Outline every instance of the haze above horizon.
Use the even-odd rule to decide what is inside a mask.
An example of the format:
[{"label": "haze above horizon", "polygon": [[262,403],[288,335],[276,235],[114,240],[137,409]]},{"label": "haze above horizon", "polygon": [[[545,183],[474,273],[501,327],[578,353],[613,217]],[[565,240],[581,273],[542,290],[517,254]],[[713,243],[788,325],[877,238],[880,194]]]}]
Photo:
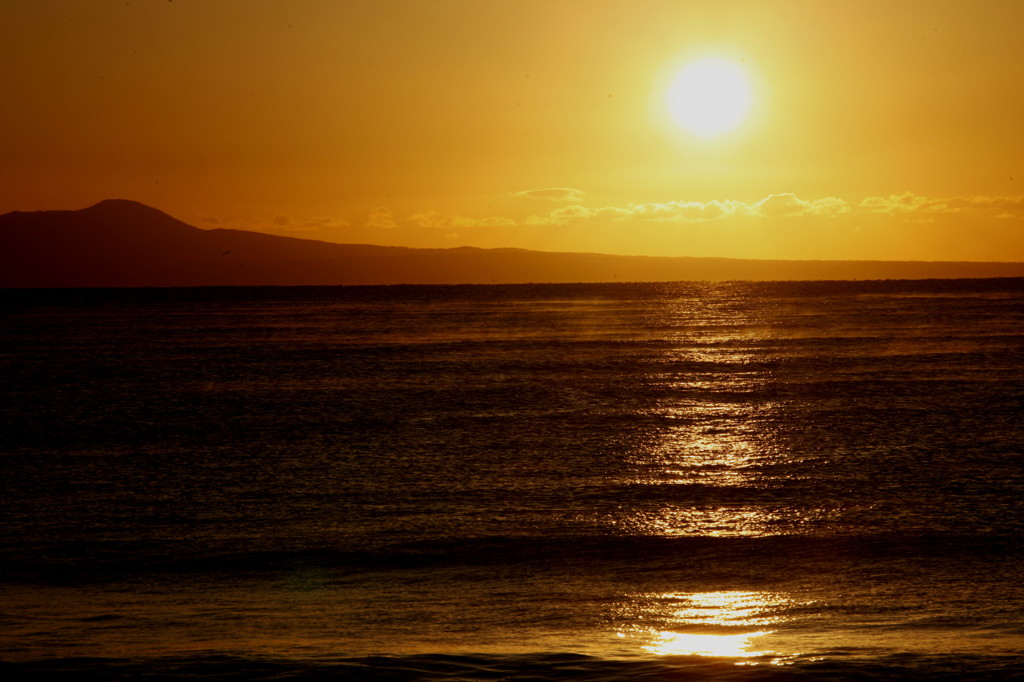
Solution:
[{"label": "haze above horizon", "polygon": [[1023,118],[1024,4],[987,2],[645,2],[641,4],[584,0],[503,2],[382,0],[336,3],[328,0],[177,2],[39,0],[0,8],[8,38],[0,48],[0,69],[9,106],[0,108],[5,163],[0,164],[0,212],[82,208],[109,197],[133,198],[200,227],[228,227],[335,242],[421,247],[512,247],[548,251],[762,259],[1024,261]]}]

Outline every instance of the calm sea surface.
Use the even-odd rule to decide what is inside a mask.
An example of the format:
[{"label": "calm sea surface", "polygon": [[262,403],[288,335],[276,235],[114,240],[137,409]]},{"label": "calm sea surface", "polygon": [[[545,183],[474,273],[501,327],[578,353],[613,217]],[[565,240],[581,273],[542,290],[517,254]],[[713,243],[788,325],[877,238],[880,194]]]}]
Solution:
[{"label": "calm sea surface", "polygon": [[0,671],[36,678],[46,671],[68,679],[536,679],[1024,679],[1024,279],[961,281],[0,291],[0,614]]}]

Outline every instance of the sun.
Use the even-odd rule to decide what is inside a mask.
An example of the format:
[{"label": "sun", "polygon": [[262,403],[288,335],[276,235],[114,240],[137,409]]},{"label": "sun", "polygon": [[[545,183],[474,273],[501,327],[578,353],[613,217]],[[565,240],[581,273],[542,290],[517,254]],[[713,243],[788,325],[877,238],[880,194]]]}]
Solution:
[{"label": "sun", "polygon": [[745,70],[736,62],[717,57],[706,57],[687,64],[676,74],[666,94],[666,101],[669,112],[675,124],[692,135],[701,138],[713,138],[734,130],[740,126],[751,107],[753,98],[750,83]]}]

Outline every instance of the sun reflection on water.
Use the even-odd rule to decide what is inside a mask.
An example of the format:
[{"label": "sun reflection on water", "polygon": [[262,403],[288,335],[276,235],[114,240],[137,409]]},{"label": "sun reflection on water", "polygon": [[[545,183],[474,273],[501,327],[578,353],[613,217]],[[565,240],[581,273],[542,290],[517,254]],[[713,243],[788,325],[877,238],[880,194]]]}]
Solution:
[{"label": "sun reflection on water", "polygon": [[622,606],[616,616],[634,624],[619,631],[619,638],[630,638],[636,641],[640,649],[656,655],[688,655],[743,658],[770,656],[777,653],[758,640],[774,633],[773,627],[779,627],[789,619],[784,613],[797,604],[789,597],[779,593],[744,591],[718,591],[695,593],[661,593],[633,595],[628,603]]},{"label": "sun reflection on water", "polygon": [[762,426],[775,408],[773,404],[743,405],[709,402],[702,404],[695,402],[656,409],[669,424],[656,430],[644,448],[636,450],[629,458],[628,484],[636,486],[681,486],[676,493],[655,494],[650,500],[661,500],[660,505],[635,505],[628,516],[620,517],[615,523],[620,529],[645,535],[676,536],[748,537],[778,534],[786,524],[798,520],[759,500],[769,500],[771,495],[753,492],[769,490],[781,483],[772,471],[781,456],[769,429]]},{"label": "sun reflection on water", "polygon": [[635,511],[618,523],[620,528],[644,534],[665,537],[695,536],[706,537],[760,537],[770,534],[784,523],[792,521],[791,516],[780,511],[769,511],[755,505],[711,505],[705,506],[665,505],[651,512]]},{"label": "sun reflection on water", "polygon": [[690,655],[740,658],[770,655],[771,651],[752,650],[752,639],[771,633],[762,631],[729,635],[723,634],[698,634],[661,631],[656,634],[656,639],[651,643],[642,647],[646,651],[659,655]]},{"label": "sun reflection on water", "polygon": [[[785,533],[789,523],[802,523],[771,504],[771,490],[784,483],[781,472],[788,456],[776,438],[779,419],[786,406],[775,398],[774,353],[769,348],[771,311],[737,306],[729,297],[712,293],[701,301],[681,301],[667,308],[659,329],[674,329],[673,343],[653,363],[648,378],[655,398],[642,413],[650,425],[642,444],[627,455],[626,485],[653,488],[651,497],[610,521],[620,530],[633,534],[664,536],[752,537]],[[674,486],[673,492],[661,486]]]},{"label": "sun reflection on water", "polygon": [[778,622],[779,617],[772,613],[780,607],[790,605],[791,599],[780,595],[764,592],[736,591],[719,591],[698,593],[671,593],[660,595],[660,600],[684,607],[672,610],[673,617],[692,624],[735,626],[755,626]]}]

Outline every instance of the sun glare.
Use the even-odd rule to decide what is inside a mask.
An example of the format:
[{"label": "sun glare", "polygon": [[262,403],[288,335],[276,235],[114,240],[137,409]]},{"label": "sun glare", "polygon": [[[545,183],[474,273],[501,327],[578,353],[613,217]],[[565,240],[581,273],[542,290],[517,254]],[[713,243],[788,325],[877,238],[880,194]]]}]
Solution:
[{"label": "sun glare", "polygon": [[682,129],[699,138],[713,138],[736,129],[743,121],[751,106],[753,97],[749,80],[745,71],[738,63],[717,57],[708,57],[688,63],[674,77],[666,96],[667,105],[673,121]]},{"label": "sun glare", "polygon": [[643,648],[648,651],[658,655],[685,655],[727,657],[738,658],[764,656],[771,652],[757,650],[752,640],[772,633],[763,631],[732,634],[692,634],[664,631],[656,633],[656,640]]}]

